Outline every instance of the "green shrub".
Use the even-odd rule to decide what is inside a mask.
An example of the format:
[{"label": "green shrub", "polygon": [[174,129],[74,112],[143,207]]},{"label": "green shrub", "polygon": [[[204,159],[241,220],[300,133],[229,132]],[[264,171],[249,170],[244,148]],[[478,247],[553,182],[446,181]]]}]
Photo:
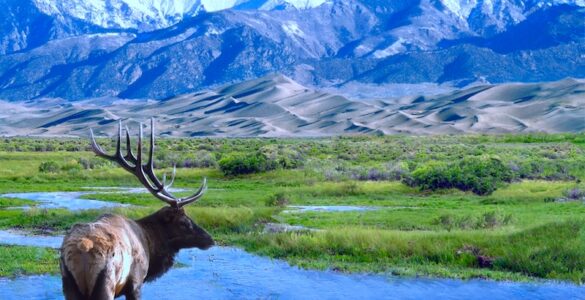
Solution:
[{"label": "green shrub", "polygon": [[452,178],[453,172],[451,169],[451,165],[446,162],[438,161],[431,161],[416,168],[411,174],[410,179],[405,179],[409,185],[416,186],[424,190],[433,190],[453,187],[454,179]]},{"label": "green shrub", "polygon": [[339,190],[342,195],[355,195],[359,194],[363,192],[361,188],[356,182],[352,181],[348,181],[346,182],[345,182],[341,185]]},{"label": "green shrub", "polygon": [[209,152],[204,150],[200,150],[195,153],[188,153],[181,156],[176,163],[176,167],[193,168],[213,168],[217,167],[217,162],[214,156]]},{"label": "green shrub", "polygon": [[70,172],[70,171],[81,170],[81,166],[78,162],[77,160],[70,160],[65,162],[60,166],[60,170]]},{"label": "green shrub", "polygon": [[454,228],[455,224],[455,219],[452,215],[446,214],[448,215],[442,215],[437,218],[436,223],[440,225],[447,230],[450,231]]},{"label": "green shrub", "polygon": [[219,166],[221,171],[226,175],[239,175],[255,173],[261,172],[266,170],[266,160],[263,156],[256,153],[252,154],[237,153],[233,153],[223,157],[219,162]]},{"label": "green shrub", "polygon": [[105,159],[99,157],[95,157],[87,158],[82,157],[77,160],[77,162],[81,167],[81,168],[86,170],[91,169],[97,169],[112,165],[113,164],[109,161]]},{"label": "green shrub", "polygon": [[462,216],[455,216],[448,214],[441,215],[433,222],[446,230],[450,231],[456,228],[465,230],[478,229],[492,229],[507,225],[512,223],[512,214],[504,214],[498,211],[487,211],[478,216],[472,216],[468,215]]},{"label": "green shrub", "polygon": [[290,202],[288,198],[284,192],[279,192],[269,197],[266,201],[266,206],[270,206],[283,207],[289,204]]},{"label": "green shrub", "polygon": [[433,190],[449,188],[457,188],[464,191],[471,191],[479,195],[487,195],[496,190],[499,185],[505,182],[510,182],[513,178],[512,171],[497,158],[488,156],[469,156],[456,162],[434,161],[429,162],[417,167],[408,178],[403,180],[408,184],[412,186],[416,186],[424,190]]},{"label": "green shrub", "polygon": [[59,171],[60,169],[60,167],[58,163],[54,161],[49,161],[47,162],[42,162],[39,167],[39,172],[44,173],[55,173]]},{"label": "green shrub", "polygon": [[292,169],[302,166],[304,162],[303,156],[297,151],[291,149],[285,148],[280,145],[267,145],[254,152],[248,153],[231,153],[223,155],[219,162],[220,170],[226,175],[238,175],[262,172],[278,169]]},{"label": "green shrub", "polygon": [[459,173],[454,175],[455,180],[454,184],[456,188],[463,190],[470,190],[479,195],[485,195],[490,194],[497,189],[498,185],[504,182],[510,182],[513,177],[510,169],[498,158],[486,156],[471,156],[463,159],[459,164],[459,168],[453,168],[453,171],[459,171]]},{"label": "green shrub", "polygon": [[281,145],[267,145],[260,148],[258,152],[260,156],[261,154],[266,160],[268,170],[277,169],[281,168],[284,169],[294,169],[300,167],[304,164],[304,158],[302,154],[298,151]]}]

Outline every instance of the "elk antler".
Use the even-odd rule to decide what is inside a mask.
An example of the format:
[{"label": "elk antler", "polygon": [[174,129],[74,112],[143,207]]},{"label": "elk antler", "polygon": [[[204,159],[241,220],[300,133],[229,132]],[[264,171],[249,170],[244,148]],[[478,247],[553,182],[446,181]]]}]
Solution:
[{"label": "elk antler", "polygon": [[121,146],[122,130],[122,123],[120,119],[119,123],[117,144],[115,156],[109,155],[96,143],[92,128],[90,129],[91,145],[94,152],[99,156],[107,159],[116,162],[126,170],[136,176],[139,180],[154,196],[175,208],[179,208],[196,201],[202,197],[207,188],[207,182],[205,177],[203,183],[196,193],[189,197],[182,198],[178,198],[172,195],[168,190],[173,183],[177,169],[174,167],[171,181],[167,186],[166,181],[166,174],[164,174],[162,184],[154,172],[154,163],[153,159],[154,149],[154,119],[151,117],[151,132],[149,156],[148,162],[144,165],[142,163],[142,144],[143,126],[141,122],[140,125],[137,152],[136,156],[132,153],[130,139],[129,129],[126,126],[126,155],[122,154]]}]

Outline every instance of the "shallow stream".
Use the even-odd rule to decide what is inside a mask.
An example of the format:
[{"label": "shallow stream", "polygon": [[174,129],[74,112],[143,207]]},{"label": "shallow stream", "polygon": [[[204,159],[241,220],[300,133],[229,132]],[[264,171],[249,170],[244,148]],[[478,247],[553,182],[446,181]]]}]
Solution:
[{"label": "shallow stream", "polygon": [[[302,270],[283,261],[257,256],[236,248],[226,247],[214,247],[207,251],[191,249],[181,251],[177,258],[180,266],[173,269],[156,281],[145,285],[143,291],[143,299],[342,299],[551,299],[585,299],[585,287],[569,284],[552,282],[530,283],[500,282],[484,280],[463,280],[390,277],[362,274],[348,274],[331,271]],[[60,276],[40,275],[42,276],[25,276],[12,279],[0,278],[0,299],[62,299]],[[59,248],[62,237],[28,235],[20,231],[0,231],[0,244],[7,244]],[[92,201],[77,198],[84,193],[25,193],[36,195],[25,199],[53,199],[58,203],[77,203],[66,207],[72,209],[87,209],[87,203]],[[14,194],[21,198],[23,194]]]},{"label": "shallow stream", "polygon": [[[87,199],[82,199],[81,197],[93,192],[31,192],[29,193],[20,193],[2,194],[1,197],[24,199],[39,202],[35,207],[42,209],[53,209],[62,208],[74,211],[89,209],[96,209],[126,206],[128,205],[112,202]],[[20,209],[30,209],[29,205],[28,206],[14,207]]]},{"label": "shallow stream", "polygon": [[[250,254],[240,249],[228,247],[214,247],[206,251],[191,249],[181,251],[176,259],[182,266],[174,268],[155,282],[146,284],[143,289],[144,299],[258,299],[507,299],[583,299],[585,295],[585,287],[559,283],[541,283],[535,284],[473,280],[467,281],[444,279],[404,278],[359,274],[347,274],[331,271],[316,271],[299,269],[279,260],[274,260]],[[0,279],[0,299],[62,299],[61,282],[58,276],[43,275],[19,277],[15,279]],[[51,237],[51,241],[40,240],[35,236],[26,236],[15,231],[7,235],[0,233],[0,243],[21,243],[27,245],[58,247],[61,237]]]}]

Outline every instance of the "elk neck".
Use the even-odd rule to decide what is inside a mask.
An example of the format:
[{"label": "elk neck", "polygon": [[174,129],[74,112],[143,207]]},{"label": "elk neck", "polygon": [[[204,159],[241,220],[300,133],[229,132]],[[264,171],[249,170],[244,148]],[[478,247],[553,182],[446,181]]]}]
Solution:
[{"label": "elk neck", "polygon": [[149,255],[149,267],[145,281],[151,281],[161,276],[169,270],[174,265],[174,257],[181,250],[175,248],[170,245],[168,236],[167,229],[162,226],[153,215],[151,215],[136,221],[142,229],[146,238]]}]

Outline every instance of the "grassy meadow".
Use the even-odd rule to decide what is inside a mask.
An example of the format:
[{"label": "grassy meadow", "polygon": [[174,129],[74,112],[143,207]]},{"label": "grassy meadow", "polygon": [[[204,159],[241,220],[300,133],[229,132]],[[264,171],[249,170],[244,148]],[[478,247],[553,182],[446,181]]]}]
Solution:
[{"label": "grassy meadow", "polygon": [[[585,284],[585,163],[585,134],[522,135],[342,137],[311,139],[163,139],[157,140],[156,161],[158,175],[170,174],[173,164],[178,167],[175,188],[197,188],[203,177],[207,177],[209,188],[204,198],[187,209],[197,223],[210,231],[220,244],[237,246],[258,254],[286,260],[301,267],[351,272],[372,272],[397,275],[516,280],[553,279]],[[87,139],[47,139],[5,138],[0,141],[0,193],[43,191],[77,191],[93,187],[137,186],[137,180],[117,166],[96,157],[89,151]],[[106,210],[77,212],[35,209],[24,211],[6,208],[35,203],[0,196],[0,229],[16,228],[46,233],[61,234],[76,222],[90,222]],[[58,272],[57,252],[47,248],[0,246],[0,261],[0,276]],[[160,208],[164,204],[149,194],[91,194],[87,198],[132,204],[132,208],[116,208],[112,211],[137,219]],[[373,207],[375,210],[342,212],[288,212],[288,205],[344,205]],[[281,223],[308,227],[305,231],[268,233],[263,230],[266,223]],[[100,140],[109,151],[113,149],[114,141]]]}]

